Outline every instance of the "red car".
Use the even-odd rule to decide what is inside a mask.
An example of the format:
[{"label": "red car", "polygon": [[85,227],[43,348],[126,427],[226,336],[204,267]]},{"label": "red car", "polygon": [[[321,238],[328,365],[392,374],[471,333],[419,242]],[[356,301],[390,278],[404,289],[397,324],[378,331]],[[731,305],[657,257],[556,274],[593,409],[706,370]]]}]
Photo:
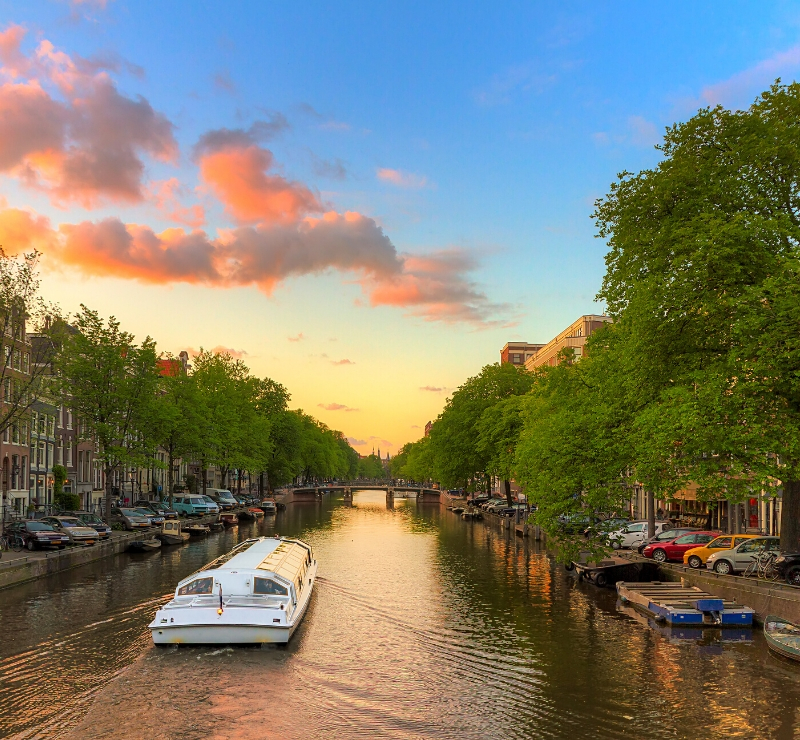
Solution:
[{"label": "red car", "polygon": [[642,553],[645,557],[652,558],[658,562],[664,562],[671,560],[683,561],[683,555],[687,550],[704,545],[719,536],[720,532],[704,531],[698,531],[687,534],[683,534],[671,540],[652,543],[645,547]]}]

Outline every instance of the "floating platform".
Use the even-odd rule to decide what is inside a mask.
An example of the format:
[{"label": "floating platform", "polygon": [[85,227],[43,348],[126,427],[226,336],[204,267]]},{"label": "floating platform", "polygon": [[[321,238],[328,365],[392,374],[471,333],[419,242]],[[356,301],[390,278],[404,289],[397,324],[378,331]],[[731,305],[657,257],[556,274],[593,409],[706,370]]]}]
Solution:
[{"label": "floating platform", "polygon": [[636,583],[622,581],[617,584],[616,588],[622,602],[639,609],[657,620],[672,625],[682,625],[702,627],[718,627],[725,626],[752,627],[754,610],[748,607],[724,600],[709,594],[696,587],[688,587],[678,583],[656,581]]}]

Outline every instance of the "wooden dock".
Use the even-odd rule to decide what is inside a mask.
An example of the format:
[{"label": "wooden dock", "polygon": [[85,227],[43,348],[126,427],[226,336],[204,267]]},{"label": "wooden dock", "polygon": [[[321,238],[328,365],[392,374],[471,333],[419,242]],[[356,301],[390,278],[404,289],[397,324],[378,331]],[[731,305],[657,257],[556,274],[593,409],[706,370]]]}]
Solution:
[{"label": "wooden dock", "polygon": [[635,583],[620,581],[617,585],[617,591],[623,603],[633,606],[661,621],[674,625],[709,626],[713,627],[728,626],[752,626],[754,611],[748,607],[713,596],[698,588],[672,582],[649,582]]}]

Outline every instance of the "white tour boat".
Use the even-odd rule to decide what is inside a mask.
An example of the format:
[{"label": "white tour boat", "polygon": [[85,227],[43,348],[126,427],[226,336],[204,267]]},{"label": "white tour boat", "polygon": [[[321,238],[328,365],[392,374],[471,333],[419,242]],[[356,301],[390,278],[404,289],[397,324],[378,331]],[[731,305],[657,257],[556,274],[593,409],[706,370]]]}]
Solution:
[{"label": "white tour boat", "polygon": [[157,611],[154,620],[149,626],[155,645],[184,644],[287,643],[302,619],[311,599],[317,568],[311,547],[300,540],[280,537],[261,537],[244,541],[200,570],[179,582],[172,600]]}]

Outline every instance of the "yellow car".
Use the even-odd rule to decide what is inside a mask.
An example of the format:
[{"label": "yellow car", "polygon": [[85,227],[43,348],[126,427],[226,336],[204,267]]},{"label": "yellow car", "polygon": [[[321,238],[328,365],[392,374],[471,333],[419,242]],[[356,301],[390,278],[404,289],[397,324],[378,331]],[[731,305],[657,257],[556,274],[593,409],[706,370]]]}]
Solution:
[{"label": "yellow car", "polygon": [[754,534],[739,534],[737,535],[723,535],[718,537],[705,545],[688,550],[684,553],[683,562],[694,569],[700,569],[711,555],[722,550],[732,549],[740,544],[746,539],[762,536]]}]

